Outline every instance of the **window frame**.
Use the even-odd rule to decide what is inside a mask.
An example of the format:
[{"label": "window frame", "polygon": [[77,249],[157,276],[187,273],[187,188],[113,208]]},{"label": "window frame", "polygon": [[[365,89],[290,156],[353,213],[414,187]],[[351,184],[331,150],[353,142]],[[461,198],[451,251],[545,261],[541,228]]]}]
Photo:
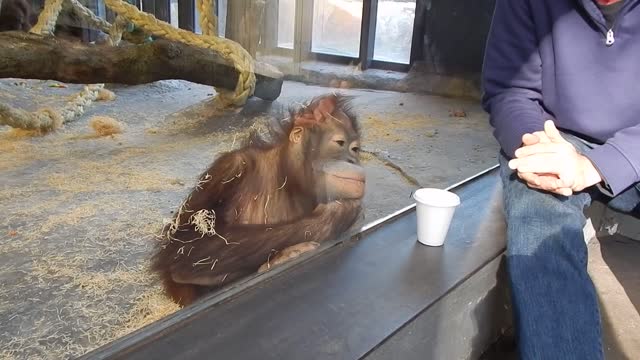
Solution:
[{"label": "window frame", "polygon": [[378,69],[402,72],[408,72],[420,55],[420,23],[418,13],[421,0],[416,0],[416,15],[414,16],[410,49],[409,64],[374,59],[375,38],[378,10],[378,0],[363,0],[362,18],[360,38],[359,56],[353,57],[311,51],[313,21],[302,22],[301,19],[313,19],[314,0],[296,0],[294,48],[290,49],[277,46],[278,9],[280,0],[274,1],[276,11],[271,13],[265,23],[273,22],[271,26],[267,25],[275,35],[271,36],[267,35],[265,46],[270,54],[292,57],[296,63],[307,61],[318,61],[339,64],[358,64],[362,70],[373,69]]}]

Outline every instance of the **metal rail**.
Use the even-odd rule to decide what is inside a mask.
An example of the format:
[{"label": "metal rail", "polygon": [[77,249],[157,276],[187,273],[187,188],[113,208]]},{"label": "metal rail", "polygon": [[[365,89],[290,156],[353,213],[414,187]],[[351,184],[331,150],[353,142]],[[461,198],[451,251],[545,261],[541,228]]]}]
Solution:
[{"label": "metal rail", "polygon": [[[365,236],[375,236],[375,231],[393,223],[397,220],[403,223],[397,226],[405,229],[412,221],[406,217],[414,212],[415,204],[403,208],[387,216],[362,226],[355,234],[346,239],[344,237],[311,254],[274,269],[266,273],[249,277],[204,298],[200,301],[169,316],[135,331],[125,336],[84,355],[81,359],[111,359],[120,358],[134,349],[143,347],[167,336],[175,331],[179,331],[193,321],[198,321],[201,316],[217,306],[223,306],[236,299],[241,299],[243,294],[259,288],[263,290],[272,283],[277,283],[281,277],[291,276],[296,273],[298,266],[303,269],[302,263],[310,262],[315,259],[321,261],[321,256],[338,245],[355,242]],[[476,180],[490,173],[499,166],[495,165],[479,173],[445,188],[454,192],[471,184]],[[495,257],[497,246],[488,246],[485,252],[486,259],[482,259],[476,266]],[[485,201],[492,195],[483,194],[480,202]],[[467,189],[466,192],[476,192],[481,190]],[[478,223],[485,220],[475,218],[474,222]],[[486,190],[486,185],[482,185],[479,189]]]}]

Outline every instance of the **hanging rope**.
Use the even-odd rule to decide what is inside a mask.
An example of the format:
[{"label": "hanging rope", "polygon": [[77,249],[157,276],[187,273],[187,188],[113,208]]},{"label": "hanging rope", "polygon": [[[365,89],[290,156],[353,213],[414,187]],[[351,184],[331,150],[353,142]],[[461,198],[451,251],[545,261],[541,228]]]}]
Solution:
[{"label": "hanging rope", "polygon": [[110,30],[109,37],[110,45],[117,46],[121,40],[124,32],[126,31],[128,25],[128,21],[122,16],[118,15],[114,21],[112,26]]},{"label": "hanging rope", "polygon": [[91,10],[87,8],[81,3],[77,0],[66,0],[64,3],[64,7],[73,11],[77,15],[85,21],[90,26],[107,33],[111,34],[112,30],[112,25],[108,22],[101,18],[95,15]]},{"label": "hanging rope", "polygon": [[38,20],[36,25],[34,25],[30,31],[31,33],[41,35],[49,35],[53,34],[58,17],[59,14],[62,8],[63,0],[46,0],[45,4],[43,9],[39,15]]},{"label": "hanging rope", "polygon": [[218,36],[217,29],[217,18],[214,13],[216,5],[216,0],[196,0],[196,6],[198,10],[200,17],[200,24],[201,30],[204,35],[213,36]]},{"label": "hanging rope", "polygon": [[236,42],[214,36],[201,36],[185,30],[175,28],[169,24],[158,20],[152,15],[140,11],[134,6],[119,0],[104,0],[106,6],[146,32],[156,36],[161,37],[195,46],[209,49],[218,53],[225,59],[232,63],[240,75],[234,93],[217,88],[222,105],[244,105],[248,97],[252,95],[255,88],[254,61],[250,54]]}]

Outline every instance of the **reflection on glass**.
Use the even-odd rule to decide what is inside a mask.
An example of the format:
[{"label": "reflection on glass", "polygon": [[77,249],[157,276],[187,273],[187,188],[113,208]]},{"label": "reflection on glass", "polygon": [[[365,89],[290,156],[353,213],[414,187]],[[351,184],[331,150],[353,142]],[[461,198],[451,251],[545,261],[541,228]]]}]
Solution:
[{"label": "reflection on glass", "polygon": [[[217,18],[218,36],[225,37],[226,24],[227,10],[227,0],[218,0],[218,7],[219,15]],[[194,33],[198,34],[202,34],[202,30],[200,24],[200,11],[194,8]]]},{"label": "reflection on glass", "polygon": [[363,0],[315,0],[314,3],[312,35],[312,52],[354,57],[358,57],[359,53]]},{"label": "reflection on glass", "polygon": [[375,39],[374,56],[374,60],[386,61],[390,62],[408,64],[410,61],[410,57],[416,2],[415,0],[379,0]]},{"label": "reflection on glass", "polygon": [[278,7],[278,19],[277,42],[277,47],[283,48],[294,49],[295,17],[295,6],[296,0],[279,0]]},{"label": "reflection on glass", "polygon": [[199,11],[194,11],[194,33],[198,34],[202,34],[202,31],[200,25],[200,20]]},{"label": "reflection on glass", "polygon": [[170,0],[170,21],[171,25],[177,28],[178,28],[179,25],[178,20],[178,10],[179,12],[178,5],[178,0]]}]

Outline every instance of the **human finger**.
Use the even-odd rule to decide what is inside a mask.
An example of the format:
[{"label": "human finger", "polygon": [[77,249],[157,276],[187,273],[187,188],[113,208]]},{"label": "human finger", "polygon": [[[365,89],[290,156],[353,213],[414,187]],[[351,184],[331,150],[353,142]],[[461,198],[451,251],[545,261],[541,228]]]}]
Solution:
[{"label": "human finger", "polygon": [[561,135],[559,131],[555,126],[554,122],[551,120],[547,120],[544,124],[545,133],[549,138],[552,142],[563,142],[565,141],[563,137]]},{"label": "human finger", "polygon": [[564,196],[571,196],[573,193],[572,189],[568,188],[559,188],[553,191],[551,192]]},{"label": "human finger", "polygon": [[560,165],[562,163],[559,158],[558,154],[552,153],[541,153],[521,158],[516,158],[509,161],[509,167],[514,170],[524,173],[548,173],[560,175],[562,169]]},{"label": "human finger", "polygon": [[524,181],[529,185],[536,186],[540,186],[540,178],[537,174],[531,173],[527,173],[517,172],[517,176]]},{"label": "human finger", "polygon": [[539,143],[532,145],[524,146],[520,148],[515,151],[515,156],[519,158],[530,156],[535,154],[552,153],[560,153],[565,150],[563,144],[553,143]]},{"label": "human finger", "polygon": [[522,135],[522,143],[526,146],[528,146],[536,144],[540,142],[540,141],[539,137],[533,134],[529,133]]},{"label": "human finger", "polygon": [[541,189],[549,191],[555,190],[561,188],[569,188],[558,176],[554,174],[544,173],[520,173],[519,171],[518,176],[525,181]]},{"label": "human finger", "polygon": [[551,141],[545,132],[546,131],[538,131],[533,133],[533,135],[537,136],[539,138],[539,142],[542,143],[547,143],[551,142]]}]

